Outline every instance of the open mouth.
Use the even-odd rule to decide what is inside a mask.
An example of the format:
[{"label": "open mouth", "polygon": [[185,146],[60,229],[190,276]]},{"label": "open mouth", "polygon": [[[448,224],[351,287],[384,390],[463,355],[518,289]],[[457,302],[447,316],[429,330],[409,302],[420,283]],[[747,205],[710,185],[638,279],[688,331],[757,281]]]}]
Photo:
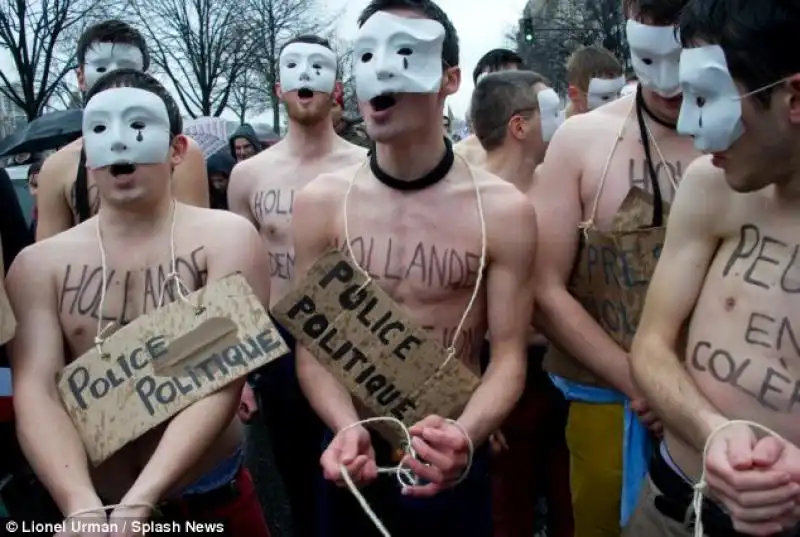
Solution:
[{"label": "open mouth", "polygon": [[313,91],[307,88],[302,88],[298,90],[298,97],[302,99],[309,99],[313,98],[314,94]]},{"label": "open mouth", "polygon": [[134,173],[136,168],[135,164],[129,163],[120,163],[116,164],[112,164],[110,168],[110,172],[112,176],[117,177],[123,175],[129,175]]},{"label": "open mouth", "polygon": [[395,105],[397,101],[395,96],[390,94],[384,94],[376,97],[371,100],[370,103],[372,107],[375,111],[379,112],[387,110],[391,108]]}]

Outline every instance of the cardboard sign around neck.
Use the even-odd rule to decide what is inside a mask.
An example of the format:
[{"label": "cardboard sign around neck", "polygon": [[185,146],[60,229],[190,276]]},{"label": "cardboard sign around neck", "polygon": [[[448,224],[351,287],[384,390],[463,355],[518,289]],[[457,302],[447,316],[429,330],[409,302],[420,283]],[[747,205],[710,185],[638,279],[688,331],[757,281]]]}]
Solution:
[{"label": "cardboard sign around neck", "polygon": [[3,259],[2,243],[0,240],[0,344],[4,344],[12,339],[15,333],[17,323],[5,289],[5,269]]},{"label": "cardboard sign around neck", "polygon": [[447,351],[423,329],[410,321],[405,313],[375,282],[365,285],[365,277],[352,261],[337,250],[331,250],[314,263],[308,273],[271,311],[276,319],[343,384],[356,399],[375,416],[394,416],[409,427],[431,413],[455,419],[480,383],[480,379],[455,357],[445,363]]},{"label": "cardboard sign around neck", "polygon": [[58,376],[58,387],[62,401],[85,446],[92,464],[98,465],[129,443],[194,403],[221,389],[233,381],[290,352],[266,311],[243,276],[237,274],[212,282],[187,297],[191,305],[179,300],[138,318],[105,339],[102,346],[103,356],[94,347],[63,369]]},{"label": "cardboard sign around neck", "polygon": [[[640,318],[650,280],[657,264],[662,249],[666,231],[665,227],[651,228],[653,209],[653,196],[635,187],[629,193],[614,218],[612,231],[606,232],[593,229],[587,230],[571,285],[570,290],[613,339],[625,350],[629,350]],[[664,203],[664,214],[668,215],[669,205]]]}]

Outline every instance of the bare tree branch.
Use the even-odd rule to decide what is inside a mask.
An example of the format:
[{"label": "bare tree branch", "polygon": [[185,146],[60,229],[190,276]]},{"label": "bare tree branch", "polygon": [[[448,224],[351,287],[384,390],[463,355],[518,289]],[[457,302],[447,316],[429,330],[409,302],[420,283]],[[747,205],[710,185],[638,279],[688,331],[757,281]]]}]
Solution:
[{"label": "bare tree branch", "polygon": [[104,3],[91,0],[0,0],[0,49],[5,49],[10,54],[14,69],[0,71],[0,92],[24,112],[29,121],[39,116],[68,73],[75,68],[75,37],[95,13],[106,12]]},{"label": "bare tree branch", "polygon": [[255,41],[253,37],[256,28],[252,18],[251,0],[136,0],[129,3],[141,22],[141,27],[147,36],[153,63],[173,82],[176,92],[181,103],[191,117],[220,115],[228,106],[232,90],[240,76],[244,74],[251,57]]}]

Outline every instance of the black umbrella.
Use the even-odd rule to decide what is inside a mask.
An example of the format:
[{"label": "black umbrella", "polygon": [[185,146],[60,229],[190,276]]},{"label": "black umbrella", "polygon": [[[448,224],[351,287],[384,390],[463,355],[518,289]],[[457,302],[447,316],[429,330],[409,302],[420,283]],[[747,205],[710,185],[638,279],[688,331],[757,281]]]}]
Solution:
[{"label": "black umbrella", "polygon": [[0,142],[0,157],[22,153],[36,153],[61,147],[73,141],[81,136],[83,111],[79,109],[68,110],[52,112],[37,118]]}]

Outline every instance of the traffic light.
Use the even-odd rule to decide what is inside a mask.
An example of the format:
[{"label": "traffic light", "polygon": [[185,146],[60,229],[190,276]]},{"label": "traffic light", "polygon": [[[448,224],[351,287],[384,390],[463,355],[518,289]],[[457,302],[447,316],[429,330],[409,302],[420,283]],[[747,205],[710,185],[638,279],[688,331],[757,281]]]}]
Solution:
[{"label": "traffic light", "polygon": [[527,17],[522,20],[521,31],[523,37],[526,42],[531,43],[535,41],[535,36],[534,32],[533,21],[530,17]]}]

